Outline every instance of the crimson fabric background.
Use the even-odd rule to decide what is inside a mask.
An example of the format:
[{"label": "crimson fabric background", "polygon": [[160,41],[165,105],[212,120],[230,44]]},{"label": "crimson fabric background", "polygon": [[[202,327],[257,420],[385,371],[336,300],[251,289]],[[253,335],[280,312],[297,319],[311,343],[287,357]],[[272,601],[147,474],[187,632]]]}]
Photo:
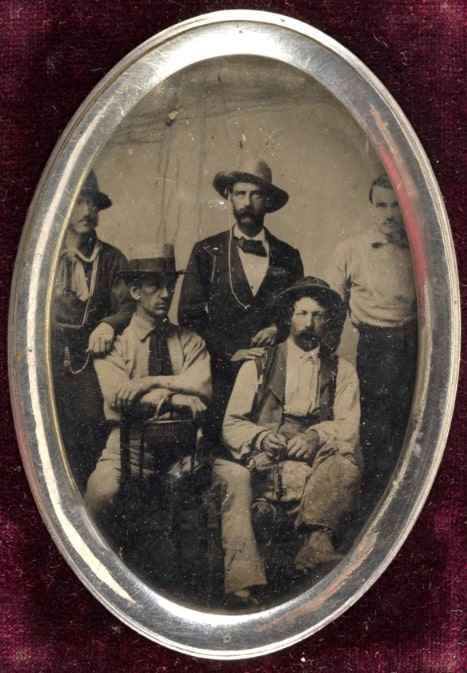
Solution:
[{"label": "crimson fabric background", "polygon": [[462,217],[465,211],[465,119],[463,108],[465,89],[465,0],[319,0],[244,0],[240,3],[223,0],[69,0],[0,0],[0,136],[1,140],[0,201],[2,242],[0,251],[1,371],[1,440],[2,468],[0,474],[1,624],[0,669],[6,673],[82,673],[160,673],[164,671],[288,672],[382,672],[460,673],[465,667],[464,595],[466,579],[462,573],[465,415],[465,365],[452,428],[440,472],[421,516],[398,556],[377,584],[350,610],[318,634],[283,652],[258,659],[230,663],[202,661],[174,653],[139,636],[108,613],[79,582],[59,554],[37,512],[21,465],[7,393],[6,348],[9,288],[16,251],[26,213],[46,161],[66,123],[92,88],[125,54],[152,35],[177,22],[208,11],[238,7],[276,11],[310,23],[341,42],[372,69],[398,101],[414,127],[430,159],[446,201],[465,287],[466,234]]}]

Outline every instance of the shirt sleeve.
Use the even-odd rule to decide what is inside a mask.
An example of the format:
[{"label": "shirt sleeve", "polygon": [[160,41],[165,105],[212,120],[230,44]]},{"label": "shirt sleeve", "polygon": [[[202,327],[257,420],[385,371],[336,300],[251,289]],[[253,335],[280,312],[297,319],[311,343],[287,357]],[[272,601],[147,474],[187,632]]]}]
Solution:
[{"label": "shirt sleeve", "polygon": [[336,389],[333,410],[334,420],[320,422],[311,428],[318,432],[321,446],[330,441],[346,442],[356,448],[359,440],[360,406],[360,397],[358,377],[354,367],[347,361],[339,359],[336,381]]},{"label": "shirt sleeve", "polygon": [[227,447],[236,459],[240,459],[251,452],[257,446],[268,429],[260,426],[251,421],[249,417],[252,411],[257,390],[258,383],[257,370],[255,361],[247,361],[240,368],[225,414],[223,426],[223,439]]},{"label": "shirt sleeve", "polygon": [[110,313],[106,316],[102,318],[100,322],[104,322],[110,325],[118,335],[128,324],[135,310],[135,302],[132,298],[128,287],[126,283],[118,274],[127,267],[127,259],[121,252],[115,249],[111,258],[108,271],[109,275],[108,285]]},{"label": "shirt sleeve", "polygon": [[206,403],[210,401],[212,393],[210,357],[203,339],[198,334],[184,329],[180,336],[180,344],[182,351],[182,356],[183,362],[180,371],[174,375],[157,377],[163,382],[165,387],[176,393],[180,393],[197,396]]},{"label": "shirt sleeve", "polygon": [[94,367],[96,372],[103,397],[105,419],[113,421],[120,421],[121,418],[119,410],[113,408],[113,406],[117,392],[122,385],[128,382],[129,377],[122,354],[120,340],[117,338],[112,351],[104,357],[94,359]]},{"label": "shirt sleeve", "polygon": [[347,242],[344,241],[338,245],[331,259],[332,260],[330,266],[326,275],[326,279],[333,290],[337,291],[345,304],[348,307],[350,295],[350,278],[348,270],[348,257]]}]

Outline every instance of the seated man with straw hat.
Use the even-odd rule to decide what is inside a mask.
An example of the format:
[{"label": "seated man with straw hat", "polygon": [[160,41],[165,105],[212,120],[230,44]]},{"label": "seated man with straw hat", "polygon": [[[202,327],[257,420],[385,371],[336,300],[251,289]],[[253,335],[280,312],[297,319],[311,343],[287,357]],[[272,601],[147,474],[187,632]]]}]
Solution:
[{"label": "seated man with straw hat", "polygon": [[[94,518],[111,537],[114,528],[115,500],[120,490],[121,476],[121,435],[123,415],[130,413],[141,417],[140,427],[129,433],[131,472],[140,461],[139,441],[143,421],[160,409],[180,411],[188,409],[195,423],[199,423],[211,396],[210,358],[203,340],[199,335],[169,322],[168,313],[174,293],[177,278],[182,272],[176,270],[173,246],[163,245],[153,250],[152,256],[148,256],[148,245],[140,256],[130,260],[127,269],[121,273],[136,304],[136,310],[124,331],[116,338],[112,351],[102,359],[96,359],[94,364],[104,399],[104,412],[111,429],[104,451],[88,481],[85,502]],[[144,474],[150,473],[153,465],[151,457],[143,456]]]}]

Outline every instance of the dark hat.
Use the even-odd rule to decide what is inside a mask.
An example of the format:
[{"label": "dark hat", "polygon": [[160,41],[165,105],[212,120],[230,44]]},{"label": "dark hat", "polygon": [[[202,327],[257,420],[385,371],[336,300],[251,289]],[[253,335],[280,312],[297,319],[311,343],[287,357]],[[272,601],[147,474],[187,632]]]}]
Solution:
[{"label": "dark hat", "polygon": [[343,304],[340,296],[336,291],[332,290],[328,283],[321,279],[314,277],[308,276],[296,282],[280,294],[276,299],[276,306],[280,307],[289,300],[294,301],[306,296],[316,300],[326,308],[334,311],[343,312]]},{"label": "dark hat", "polygon": [[287,338],[290,325],[291,310],[294,302],[304,297],[309,297],[316,300],[329,312],[326,331],[321,340],[321,357],[335,357],[335,353],[339,345],[341,335],[346,316],[345,307],[338,293],[331,289],[328,283],[315,277],[308,276],[295,283],[277,297],[273,310],[273,318],[278,327],[279,332],[278,339],[280,341]]},{"label": "dark hat", "polygon": [[133,254],[136,256],[129,260],[127,268],[118,274],[128,283],[147,277],[162,275],[177,276],[185,272],[176,270],[175,262],[174,247],[170,244],[163,244],[161,245],[152,247],[147,245],[143,246]]},{"label": "dark hat", "polygon": [[79,195],[85,197],[93,201],[99,210],[103,210],[109,208],[112,204],[111,199],[105,194],[99,191],[98,182],[94,171],[92,169],[86,178],[85,182],[84,182]]},{"label": "dark hat", "polygon": [[216,190],[224,199],[228,199],[228,194],[235,182],[247,182],[259,185],[266,192],[266,212],[273,212],[283,207],[287,202],[289,197],[287,192],[272,184],[272,173],[270,168],[264,160],[247,161],[239,170],[217,173],[213,181],[213,185]]}]

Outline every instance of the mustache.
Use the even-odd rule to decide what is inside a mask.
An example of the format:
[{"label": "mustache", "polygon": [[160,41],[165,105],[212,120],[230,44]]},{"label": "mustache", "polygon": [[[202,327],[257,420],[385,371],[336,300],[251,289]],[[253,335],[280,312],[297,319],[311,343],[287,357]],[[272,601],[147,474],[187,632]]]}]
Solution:
[{"label": "mustache", "polygon": [[91,216],[87,216],[80,218],[81,219],[77,222],[80,224],[87,224],[94,225],[96,222],[96,218]]},{"label": "mustache", "polygon": [[297,337],[302,338],[308,339],[309,338],[315,338],[319,339],[320,338],[316,333],[314,330],[311,330],[307,329],[302,331],[297,334]]}]

